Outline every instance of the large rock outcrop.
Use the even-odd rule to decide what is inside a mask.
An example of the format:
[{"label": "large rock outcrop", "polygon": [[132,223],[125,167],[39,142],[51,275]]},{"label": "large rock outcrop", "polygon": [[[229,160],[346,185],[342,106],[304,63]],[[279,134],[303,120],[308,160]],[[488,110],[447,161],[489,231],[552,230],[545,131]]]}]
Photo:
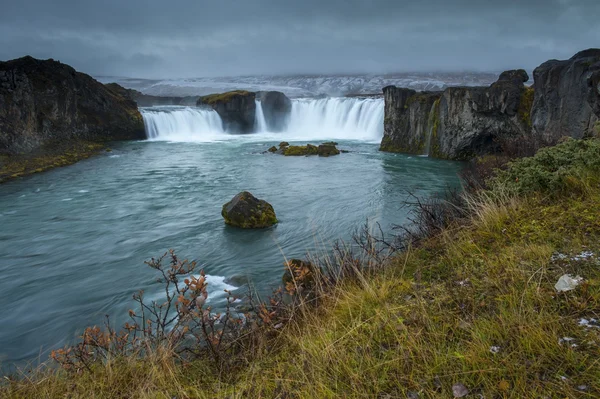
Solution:
[{"label": "large rock outcrop", "polygon": [[578,138],[588,137],[594,134],[600,115],[600,49],[590,49],[578,53],[568,60],[551,60],[544,63],[534,70],[534,84],[535,94],[532,113],[532,123],[535,135],[547,142],[554,143],[563,136]]},{"label": "large rock outcrop", "polygon": [[61,146],[73,141],[96,141],[144,139],[145,135],[143,120],[135,102],[130,98],[98,82],[88,75],[78,72],[69,66],[53,60],[38,60],[28,56],[23,58],[0,63],[0,153],[8,154],[29,153],[44,147],[57,145]]},{"label": "large rock outcrop", "polygon": [[435,124],[434,116],[439,104],[441,92],[426,92],[418,93],[412,89],[400,88],[393,86],[383,88],[385,105],[384,136],[380,147],[381,151],[427,154],[429,149],[429,144]]},{"label": "large rock outcrop", "polygon": [[254,130],[255,122],[256,105],[255,101],[256,97],[256,93],[245,91],[233,91],[220,94],[216,94],[200,97],[197,102],[197,106],[209,106],[217,112],[223,121],[224,127],[227,131],[234,133],[249,133]]},{"label": "large rock outcrop", "polygon": [[441,158],[464,159],[480,154],[494,151],[497,138],[525,134],[529,129],[527,118],[523,116],[522,109],[527,110],[529,91],[524,85],[528,78],[527,73],[521,70],[503,72],[499,79],[489,87],[453,87],[440,92],[417,92],[392,86],[384,88],[385,109],[384,134],[380,149],[384,151],[423,154]]},{"label": "large rock outcrop", "polygon": [[502,141],[518,143],[521,138],[534,146],[554,144],[562,137],[582,138],[600,134],[600,49],[590,49],[578,53],[570,59],[562,61],[555,60],[547,61],[534,70],[534,83],[531,88],[523,85],[529,78],[524,70],[515,70],[502,73],[497,81],[489,87],[452,87],[438,93],[417,93],[412,90],[389,87],[384,88],[385,106],[384,135],[380,149],[386,151],[425,154],[439,158],[466,159],[476,156],[500,151]]},{"label": "large rock outcrop", "polygon": [[276,91],[266,91],[264,92],[257,92],[257,99],[260,100],[268,131],[273,132],[278,132],[283,131],[287,128],[292,107],[292,102],[284,93]]}]

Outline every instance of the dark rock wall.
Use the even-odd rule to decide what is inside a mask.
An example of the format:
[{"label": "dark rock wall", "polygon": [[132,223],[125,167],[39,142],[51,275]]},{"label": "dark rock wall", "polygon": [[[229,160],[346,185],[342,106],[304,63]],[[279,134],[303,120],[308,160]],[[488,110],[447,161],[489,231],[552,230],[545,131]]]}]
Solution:
[{"label": "dark rock wall", "polygon": [[287,128],[292,107],[292,102],[284,93],[276,91],[266,91],[264,92],[257,92],[256,94],[261,103],[268,130],[272,132],[279,132],[283,131]]},{"label": "dark rock wall", "polygon": [[534,134],[548,142],[556,142],[560,137],[565,136],[580,138],[591,136],[600,115],[599,89],[600,71],[600,49],[590,49],[578,53],[570,59],[562,61],[554,60],[547,61],[534,70],[534,84],[535,96],[532,113],[532,121]]},{"label": "dark rock wall", "polygon": [[251,133],[254,129],[255,124],[256,102],[255,104],[256,94],[252,92],[242,91],[234,91],[225,93],[206,96],[200,98],[197,103],[198,106],[208,106],[214,109],[220,116],[227,131],[233,133]]},{"label": "dark rock wall", "polygon": [[385,110],[384,135],[380,149],[384,151],[424,154],[441,158],[465,159],[473,155],[492,151],[497,137],[522,134],[527,130],[527,126],[518,113],[526,89],[523,83],[528,77],[524,70],[503,72],[498,81],[488,87],[457,87],[449,88],[442,92],[424,92],[418,93],[412,90],[393,87],[384,87]]},{"label": "dark rock wall", "polygon": [[110,89],[87,75],[76,71],[69,66],[53,60],[38,60],[31,57],[25,57],[18,59],[0,63],[0,152],[9,154],[14,153],[28,153],[46,145],[60,144],[76,140],[99,141],[115,140],[144,139],[145,135],[143,120],[135,102],[130,98]]}]

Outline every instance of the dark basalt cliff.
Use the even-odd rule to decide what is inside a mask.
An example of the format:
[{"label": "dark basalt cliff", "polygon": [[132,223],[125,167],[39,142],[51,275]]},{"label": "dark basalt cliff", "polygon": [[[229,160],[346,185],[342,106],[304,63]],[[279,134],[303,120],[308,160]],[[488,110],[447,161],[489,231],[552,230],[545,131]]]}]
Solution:
[{"label": "dark basalt cliff", "polygon": [[384,87],[385,110],[384,135],[380,149],[384,151],[423,154],[441,158],[464,159],[480,154],[494,151],[496,138],[504,136],[515,136],[527,132],[529,126],[520,113],[520,107],[527,99],[528,89],[523,85],[528,79],[526,72],[522,70],[504,72],[497,81],[489,87],[453,87],[440,92],[416,92],[412,90],[393,87]]},{"label": "dark basalt cliff", "polygon": [[580,138],[592,135],[600,116],[600,49],[590,49],[578,53],[568,60],[561,61],[551,60],[544,63],[534,70],[534,85],[535,95],[532,112],[533,133],[549,142],[556,142],[560,137],[565,136]]},{"label": "dark basalt cliff", "polygon": [[0,153],[4,154],[31,153],[43,147],[54,146],[63,146],[74,141],[100,142],[114,140],[145,139],[145,134],[143,120],[135,102],[130,98],[98,82],[88,75],[76,71],[72,67],[53,60],[38,60],[31,57],[25,57],[18,59],[0,63]]},{"label": "dark basalt cliff", "polygon": [[292,106],[291,101],[284,93],[273,91],[258,92],[238,91],[234,91],[224,93],[205,96],[198,99],[197,106],[208,106],[215,110],[220,116],[223,121],[224,127],[227,131],[234,133],[250,133],[255,131],[256,119],[256,100],[260,100],[265,119],[267,129],[272,132],[283,131],[287,126]]},{"label": "dark basalt cliff", "polygon": [[600,135],[600,49],[590,49],[577,54],[568,61],[548,61],[535,70],[533,87],[525,87],[528,76],[524,70],[507,71],[501,74],[497,82],[488,87],[452,87],[438,93],[418,92],[389,86],[384,89],[385,107],[384,136],[380,147],[382,151],[428,154],[433,157],[453,159],[468,159],[474,156],[498,152],[500,144],[504,139],[525,139],[540,143],[554,144],[563,136],[578,138]]},{"label": "dark basalt cliff", "polygon": [[224,93],[205,96],[199,98],[197,102],[197,106],[208,106],[214,109],[220,116],[223,121],[224,127],[227,131],[234,133],[249,133],[253,131],[255,124],[255,119],[256,105],[255,103],[256,93],[245,91],[234,91]]},{"label": "dark basalt cliff", "polygon": [[260,100],[268,130],[272,132],[277,132],[284,131],[287,127],[292,107],[292,102],[284,93],[276,91],[265,91],[256,93],[258,99]]}]

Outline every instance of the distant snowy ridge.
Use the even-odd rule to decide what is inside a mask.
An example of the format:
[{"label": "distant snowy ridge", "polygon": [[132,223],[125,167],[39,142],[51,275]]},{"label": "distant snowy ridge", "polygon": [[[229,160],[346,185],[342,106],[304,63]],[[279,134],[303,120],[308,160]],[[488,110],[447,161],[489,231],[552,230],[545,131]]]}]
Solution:
[{"label": "distant snowy ridge", "polygon": [[498,73],[401,73],[385,75],[335,75],[267,76],[251,76],[216,78],[197,78],[156,80],[118,77],[97,77],[102,83],[116,82],[125,87],[138,90],[145,94],[159,96],[198,96],[233,90],[265,91],[270,90],[280,91],[291,97],[312,97],[321,95],[334,96],[353,94],[369,94],[380,93],[383,87],[391,85],[419,90],[442,90],[450,86],[487,86],[497,79]]}]

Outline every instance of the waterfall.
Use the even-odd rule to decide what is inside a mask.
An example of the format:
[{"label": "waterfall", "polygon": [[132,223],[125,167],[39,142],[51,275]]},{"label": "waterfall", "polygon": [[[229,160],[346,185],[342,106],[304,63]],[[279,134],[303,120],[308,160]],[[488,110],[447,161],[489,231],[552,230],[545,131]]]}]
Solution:
[{"label": "waterfall", "polygon": [[265,118],[262,106],[262,102],[258,100],[255,100],[256,107],[255,126],[255,132],[261,133],[262,132],[267,132],[268,130],[267,124]]},{"label": "waterfall", "polygon": [[186,141],[211,141],[221,138],[226,135],[223,129],[222,121],[216,111],[192,107],[181,107],[171,106],[169,107],[149,107],[140,109],[144,120],[147,138],[151,140]]},{"label": "waterfall", "polygon": [[[379,141],[383,135],[384,102],[382,98],[342,98],[302,99],[293,99],[287,130],[280,132],[269,132],[261,101],[256,100],[255,138],[291,140],[301,141],[327,139]],[[185,141],[208,141],[239,138],[239,135],[229,135],[224,131],[222,120],[214,110],[193,107],[169,106],[140,108],[144,121],[148,140]]]},{"label": "waterfall", "polygon": [[312,138],[316,136],[324,138],[367,140],[380,140],[383,135],[384,102],[382,98],[325,98],[321,99],[300,99],[292,101],[292,110],[288,129],[293,136]]},{"label": "waterfall", "polygon": [[424,150],[426,152],[422,155],[429,156],[430,152],[432,136],[433,136],[433,131],[435,127],[435,122],[437,107],[435,102],[431,108],[428,118],[427,125],[427,133]]}]

